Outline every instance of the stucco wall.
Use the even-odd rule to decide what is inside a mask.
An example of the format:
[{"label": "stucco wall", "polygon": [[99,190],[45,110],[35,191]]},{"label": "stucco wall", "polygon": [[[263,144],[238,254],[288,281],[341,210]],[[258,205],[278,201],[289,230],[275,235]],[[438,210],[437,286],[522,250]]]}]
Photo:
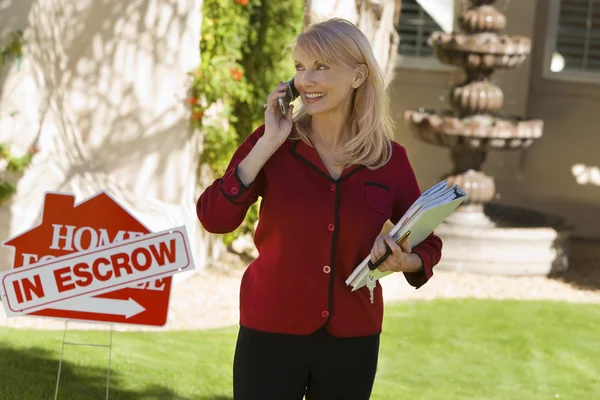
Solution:
[{"label": "stucco wall", "polygon": [[[1,0],[0,26],[3,33],[24,28],[27,42],[21,70],[14,65],[8,66],[0,93],[1,112],[18,111],[17,117],[0,119],[1,141],[12,140],[16,151],[24,151],[38,134],[41,151],[19,184],[17,197],[0,209],[1,240],[34,226],[40,216],[44,191],[73,192],[80,201],[100,190],[107,190],[153,231],[186,224],[190,238],[194,245],[196,264],[201,269],[206,259],[206,238],[195,218],[197,140],[188,127],[188,113],[185,106],[187,72],[198,66],[202,0],[145,0],[133,1],[111,0]],[[0,269],[9,268],[13,250],[3,248]]]}]

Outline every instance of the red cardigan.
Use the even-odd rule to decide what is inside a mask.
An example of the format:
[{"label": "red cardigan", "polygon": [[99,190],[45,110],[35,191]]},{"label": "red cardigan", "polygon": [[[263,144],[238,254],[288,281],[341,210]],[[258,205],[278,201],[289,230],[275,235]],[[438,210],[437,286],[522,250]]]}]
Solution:
[{"label": "red cardigan", "polygon": [[[392,158],[386,165],[376,170],[356,165],[346,168],[337,181],[331,177],[315,149],[300,140],[288,139],[268,160],[253,183],[246,188],[237,175],[237,167],[264,132],[264,124],[250,135],[235,153],[224,176],[216,180],[202,193],[197,203],[197,215],[204,228],[211,233],[221,234],[233,231],[241,224],[249,207],[261,197],[259,220],[254,239],[259,255],[248,267],[242,278],[240,296],[240,325],[262,331],[295,334],[310,334],[325,325],[332,335],[340,337],[354,337],[380,333],[382,328],[383,306],[381,285],[377,285],[374,294],[374,305],[370,303],[368,288],[364,287],[354,292],[344,283],[354,269],[370,252],[374,242],[388,218],[394,225],[421,193],[404,147],[394,142]],[[419,273],[403,273],[410,285],[419,288],[432,276],[432,268],[440,261],[442,241],[433,234],[412,250],[422,259],[424,267]]]}]

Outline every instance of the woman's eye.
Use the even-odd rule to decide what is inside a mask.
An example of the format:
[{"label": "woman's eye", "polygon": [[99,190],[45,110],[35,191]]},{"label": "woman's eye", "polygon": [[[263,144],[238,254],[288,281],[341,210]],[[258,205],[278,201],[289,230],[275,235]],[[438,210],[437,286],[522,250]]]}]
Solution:
[{"label": "woman's eye", "polygon": [[[327,66],[326,66],[322,64],[317,64],[315,68],[317,70],[323,70],[328,69]],[[295,65],[295,69],[298,70],[304,70],[304,68],[300,65]]]}]

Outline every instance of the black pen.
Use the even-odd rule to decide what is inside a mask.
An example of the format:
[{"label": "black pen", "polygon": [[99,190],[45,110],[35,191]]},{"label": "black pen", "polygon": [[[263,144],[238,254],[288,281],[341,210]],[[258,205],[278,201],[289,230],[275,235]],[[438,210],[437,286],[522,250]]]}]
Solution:
[{"label": "black pen", "polygon": [[[385,243],[386,249],[386,253],[374,263],[372,263],[370,259],[368,262],[368,266],[370,270],[373,270],[379,267],[382,263],[386,261],[389,256],[393,253],[392,250],[387,243]],[[409,231],[408,231],[401,236],[396,242],[399,246],[407,239],[411,232]]]}]

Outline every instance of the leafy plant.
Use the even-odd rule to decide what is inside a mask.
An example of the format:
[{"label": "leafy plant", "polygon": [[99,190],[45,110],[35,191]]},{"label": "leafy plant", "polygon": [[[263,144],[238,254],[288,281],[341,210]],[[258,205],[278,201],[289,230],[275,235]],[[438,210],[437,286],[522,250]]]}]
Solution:
[{"label": "leafy plant", "polygon": [[[200,163],[208,164],[215,174],[222,173],[227,165],[226,155],[231,154],[235,149],[236,133],[230,123],[236,120],[232,110],[233,99],[249,97],[249,87],[239,61],[242,57],[242,49],[248,27],[250,11],[253,6],[240,4],[230,0],[206,0],[203,4],[203,18],[200,48],[202,60],[200,65],[196,70],[191,72],[193,79],[188,104],[191,108],[192,123],[203,133],[204,149]],[[212,106],[218,104],[218,114],[207,118],[206,111]]]},{"label": "leafy plant", "polygon": [[[18,180],[23,174],[25,170],[30,164],[34,156],[38,151],[37,147],[33,145],[29,148],[25,154],[21,156],[16,156],[11,153],[8,143],[0,143],[0,205],[10,198],[16,193]],[[0,53],[0,67],[4,67],[7,60],[16,59],[20,68],[23,53],[22,48],[25,42],[22,30],[11,33],[11,38],[7,45],[3,47]],[[9,115],[14,118],[14,113]]]},{"label": "leafy plant", "polygon": [[250,24],[253,28],[248,33],[246,45],[243,50],[243,57],[240,62],[245,72],[246,79],[252,83],[252,96],[243,99],[239,98],[235,99],[234,112],[238,118],[234,125],[236,130],[239,134],[238,141],[242,141],[259,125],[263,123],[264,117],[264,111],[263,106],[269,93],[276,87],[279,82],[287,81],[295,74],[291,55],[294,38],[301,32],[304,14],[303,3],[295,0],[285,0],[273,1],[263,0],[262,5],[254,9],[250,16]]},{"label": "leafy plant", "polygon": [[8,44],[4,47],[0,53],[0,67],[4,66],[5,60],[7,59],[16,58],[19,63],[20,63],[23,54],[22,52],[22,48],[25,42],[24,39],[23,31],[19,30],[10,34],[11,38]]},{"label": "leafy plant", "polygon": [[[281,81],[289,79],[293,73],[293,65],[291,61],[291,43],[303,26],[303,3],[296,0],[205,0],[203,4],[203,20],[200,46],[202,61],[199,67],[190,73],[192,81],[188,103],[191,110],[191,122],[203,135],[204,144],[200,162],[208,166],[216,176],[222,175],[238,145],[263,122],[264,116],[263,104],[269,92]],[[236,232],[223,236],[227,246],[237,237],[252,232],[258,217],[259,204],[255,204],[248,212],[242,225]]]}]

